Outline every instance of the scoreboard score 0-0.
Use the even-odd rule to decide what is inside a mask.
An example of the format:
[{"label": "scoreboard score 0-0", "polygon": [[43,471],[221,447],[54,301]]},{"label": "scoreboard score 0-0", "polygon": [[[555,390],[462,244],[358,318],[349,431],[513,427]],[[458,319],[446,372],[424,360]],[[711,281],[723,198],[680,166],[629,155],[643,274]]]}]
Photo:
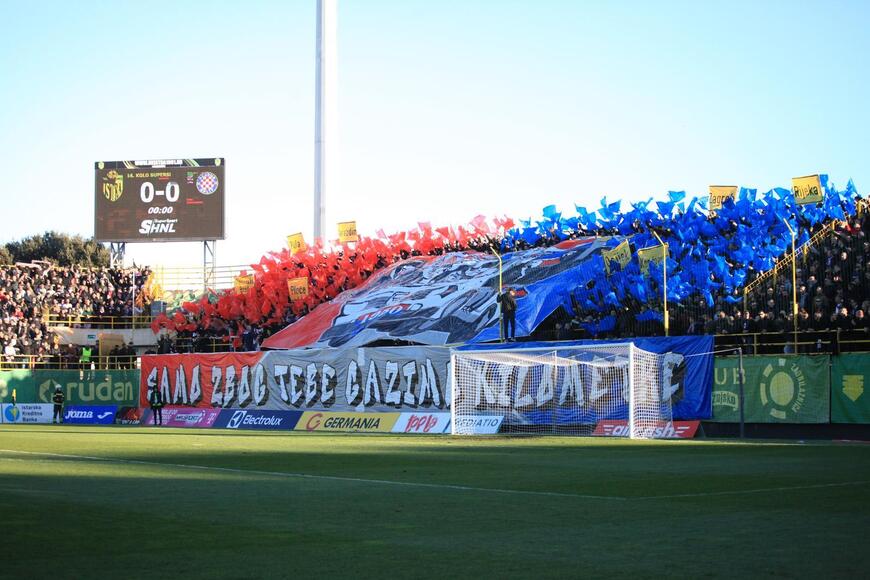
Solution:
[{"label": "scoreboard score 0-0", "polygon": [[225,239],[225,217],[224,182],[225,160],[221,158],[202,159],[177,159],[101,162],[95,163],[95,240],[103,242],[203,241]]}]

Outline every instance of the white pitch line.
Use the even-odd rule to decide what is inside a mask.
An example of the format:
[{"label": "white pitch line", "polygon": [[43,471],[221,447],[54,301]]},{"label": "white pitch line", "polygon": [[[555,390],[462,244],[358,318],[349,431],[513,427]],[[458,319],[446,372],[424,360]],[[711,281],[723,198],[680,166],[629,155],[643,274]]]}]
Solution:
[{"label": "white pitch line", "polygon": [[673,499],[682,498],[705,497],[737,495],[764,493],[788,491],[853,486],[870,484],[868,480],[858,481],[812,484],[797,486],[787,486],[767,488],[761,488],[741,490],[735,490],[712,492],[704,492],[637,497],[631,499],[638,500]]},{"label": "white pitch line", "polygon": [[617,496],[607,496],[576,494],[544,491],[517,490],[419,482],[408,482],[340,476],[321,475],[287,472],[278,472],[195,465],[158,462],[89,456],[15,450],[0,449],[0,453],[23,454],[37,456],[62,458],[79,460],[126,464],[178,468],[183,469],[224,472],[237,474],[333,481],[441,489],[487,493],[492,493],[582,499],[626,501],[628,498]]},{"label": "white pitch line", "polygon": [[541,491],[517,490],[419,482],[406,482],[389,480],[284,472],[279,472],[196,465],[156,462],[115,458],[17,450],[0,449],[0,453],[6,453],[112,463],[165,467],[194,470],[211,471],[248,475],[332,481],[440,489],[475,492],[582,499],[624,501],[639,501],[740,495],[866,485],[870,484],[868,480],[762,488],[738,490],[630,497],[620,496],[608,496]]}]

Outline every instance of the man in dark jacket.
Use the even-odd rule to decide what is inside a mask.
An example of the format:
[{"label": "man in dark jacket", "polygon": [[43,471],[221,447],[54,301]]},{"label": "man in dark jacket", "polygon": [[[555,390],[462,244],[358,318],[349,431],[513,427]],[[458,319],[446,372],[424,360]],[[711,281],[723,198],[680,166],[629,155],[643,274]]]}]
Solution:
[{"label": "man in dark jacket", "polygon": [[514,288],[509,288],[497,297],[497,302],[501,303],[502,327],[503,338],[509,342],[513,342],[515,338],[515,322],[517,303],[515,298],[516,294]]},{"label": "man in dark jacket", "polygon": [[156,387],[154,387],[149,394],[149,403],[152,411],[153,423],[155,426],[162,425],[162,409],[164,404],[160,390]]},{"label": "man in dark jacket", "polygon": [[53,416],[52,423],[62,423],[63,419],[63,404],[65,400],[65,396],[62,390],[62,387],[58,385],[52,398],[53,405]]}]

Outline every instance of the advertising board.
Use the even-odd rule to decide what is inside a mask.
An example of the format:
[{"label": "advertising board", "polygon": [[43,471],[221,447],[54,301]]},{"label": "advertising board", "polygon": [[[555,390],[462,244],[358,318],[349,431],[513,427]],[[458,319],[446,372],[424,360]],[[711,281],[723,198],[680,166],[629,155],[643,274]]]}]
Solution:
[{"label": "advertising board", "polygon": [[[206,428],[210,427],[214,424],[220,413],[220,409],[195,409],[183,408],[164,408],[162,411],[162,422],[163,426],[173,427],[192,428],[197,427],[202,428]],[[140,423],[143,425],[154,425],[154,419],[151,409],[144,409],[142,414]]]},{"label": "advertising board", "polygon": [[[644,430],[643,436],[647,437],[661,439],[693,439],[700,425],[700,421],[673,421],[671,422],[664,422],[654,426],[647,426]],[[603,420],[598,422],[592,435],[597,436],[627,437],[631,434],[627,420]]]},{"label": "advertising board", "polygon": [[380,412],[368,413],[305,411],[296,426],[297,431],[375,432],[390,433],[397,421],[400,413]]},{"label": "advertising board", "polygon": [[401,414],[392,429],[393,433],[441,434],[450,432],[450,413],[416,413],[406,412]]},{"label": "advertising board", "polygon": [[4,424],[47,423],[51,423],[53,410],[53,405],[49,404],[29,403],[22,403],[17,405],[9,404],[4,404],[0,405],[0,415]]},{"label": "advertising board", "polygon": [[299,411],[280,411],[236,409],[222,410],[212,426],[215,428],[269,430],[293,430],[303,413]]},{"label": "advertising board", "polygon": [[79,406],[71,405],[64,407],[63,422],[71,424],[114,424],[117,410],[117,406]]}]

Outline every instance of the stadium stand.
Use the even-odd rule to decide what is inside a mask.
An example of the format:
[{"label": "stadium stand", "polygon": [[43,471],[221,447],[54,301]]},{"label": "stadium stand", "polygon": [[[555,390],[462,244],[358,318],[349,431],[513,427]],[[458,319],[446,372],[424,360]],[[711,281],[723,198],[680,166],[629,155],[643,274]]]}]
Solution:
[{"label": "stadium stand", "polygon": [[[50,331],[55,326],[74,326],[97,329],[128,328],[147,305],[147,298],[143,292],[143,286],[150,271],[146,268],[127,269],[58,267],[46,262],[0,266],[0,349],[2,349],[4,366],[23,368],[38,366],[73,368],[81,364],[82,346],[73,344],[63,344],[58,333]],[[114,366],[129,365],[129,361],[120,362],[123,357],[130,357],[134,354],[127,345],[114,348]]]},{"label": "stadium stand", "polygon": [[[668,192],[667,201],[633,203],[623,212],[621,203],[604,200],[594,211],[577,205],[575,216],[565,216],[553,206],[544,207],[541,220],[486,219],[480,215],[465,226],[435,228],[424,222],[412,231],[366,238],[333,251],[316,244],[303,253],[271,252],[251,267],[255,282],[247,292],[211,291],[152,321],[159,353],[257,350],[263,340],[349,289],[357,288],[376,272],[410,257],[469,251],[503,253],[552,246],[563,241],[591,236],[612,236],[612,246],[627,238],[635,255],[639,249],[654,247],[661,238],[670,248],[667,263],[670,334],[715,334],[721,346],[743,346],[748,353],[867,350],[870,273],[868,267],[870,212],[850,182],[842,192],[831,186],[823,175],[826,196],[823,205],[796,205],[790,190],[775,189],[760,195],[744,187],[717,212],[708,212],[705,199],[687,199],[684,192]],[[74,366],[82,359],[80,349],[62,345],[48,327],[55,325],[95,328],[127,328],[144,319],[151,297],[146,288],[150,270],[58,268],[44,262],[0,267],[0,342],[4,363]],[[658,265],[643,273],[636,257],[622,266],[613,261],[611,273],[584,271],[585,279],[574,288],[565,288],[561,306],[531,333],[530,339],[616,338],[664,335],[663,278]],[[794,324],[789,227],[797,231],[797,332]],[[308,295],[291,301],[286,280],[302,277],[308,280]],[[118,361],[131,353],[126,347],[116,345],[109,355]]]},{"label": "stadium stand", "polygon": [[[410,257],[468,251],[504,253],[545,246],[585,236],[614,236],[613,244],[628,238],[634,251],[655,246],[659,237],[669,245],[668,286],[670,334],[722,334],[722,343],[752,345],[755,351],[787,352],[795,350],[793,337],[786,337],[794,325],[791,313],[790,227],[797,232],[795,243],[801,248],[798,277],[808,291],[800,293],[799,331],[819,333],[832,329],[855,334],[854,341],[866,340],[867,273],[866,206],[850,182],[844,190],[837,190],[822,176],[826,196],[823,204],[797,205],[790,190],[778,188],[759,195],[756,190],[741,188],[736,200],[727,200],[719,211],[708,212],[705,199],[686,199],[685,192],[669,192],[667,201],[633,203],[630,210],[621,211],[622,203],[603,200],[594,211],[576,205],[576,216],[564,216],[553,206],[545,207],[540,221],[474,218],[467,226],[436,228],[421,222],[416,230],[362,239],[333,252],[316,245],[304,253],[272,252],[251,266],[256,284],[244,293],[213,293],[183,304],[176,312],[155,318],[151,329],[177,334],[178,351],[244,350],[243,336],[253,328],[262,330],[264,338],[310,312],[313,308],[362,283],[376,271]],[[614,263],[612,273],[596,272],[575,288],[567,288],[564,305],[534,331],[532,339],[608,338],[663,335],[662,273],[656,266],[643,275],[635,258],[623,267]],[[823,337],[804,335],[797,348],[831,350],[837,342],[828,331]],[[286,280],[298,277],[307,278],[310,292],[303,299],[290,300]],[[820,290],[824,298],[822,309],[809,303]],[[757,279],[764,282],[751,297],[745,291]],[[764,297],[756,295],[763,285]]]}]

